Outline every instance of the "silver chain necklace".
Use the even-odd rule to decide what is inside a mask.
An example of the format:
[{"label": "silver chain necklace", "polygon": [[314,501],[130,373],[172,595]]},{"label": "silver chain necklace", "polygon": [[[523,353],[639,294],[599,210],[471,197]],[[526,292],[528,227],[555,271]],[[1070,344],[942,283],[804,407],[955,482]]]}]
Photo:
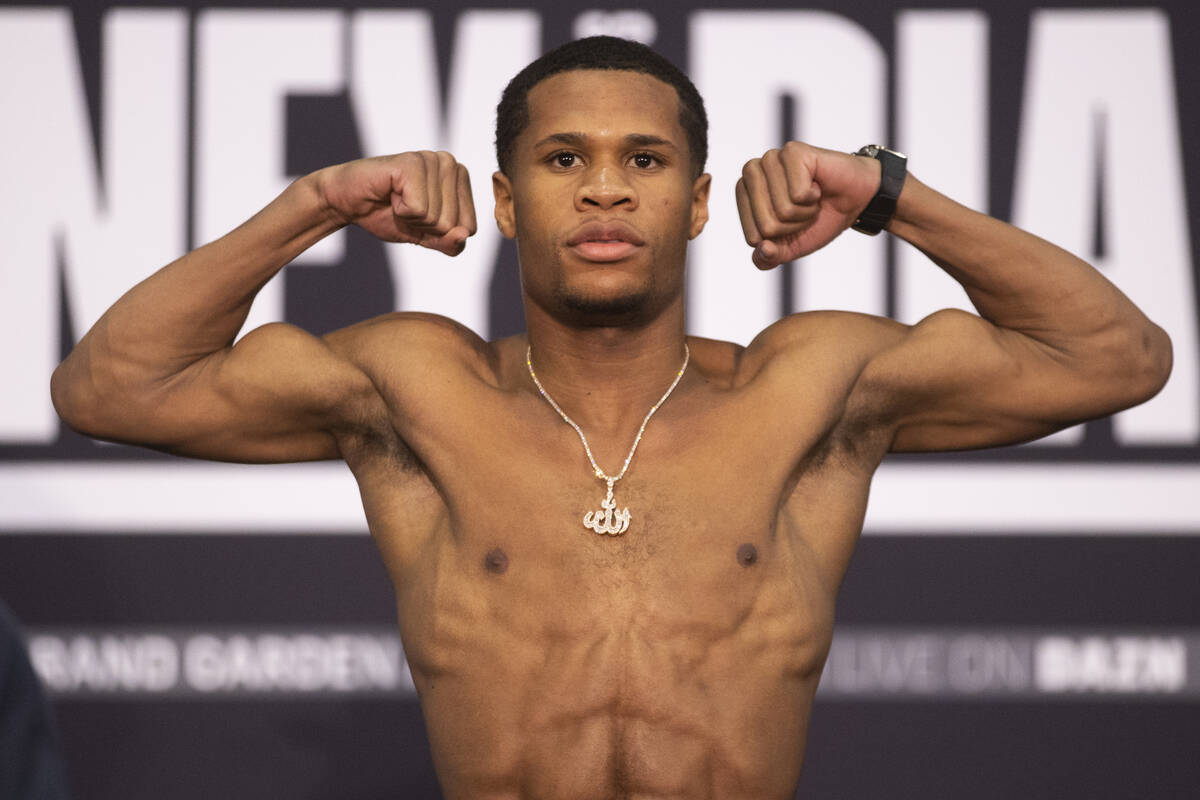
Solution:
[{"label": "silver chain necklace", "polygon": [[631,517],[628,507],[617,511],[614,496],[614,484],[624,476],[641,440],[648,421],[673,392],[680,381],[689,363],[690,351],[685,341],[684,346],[685,356],[683,362],[674,379],[664,394],[651,408],[643,420],[630,450],[619,473],[613,477],[608,475],[597,465],[586,437],[579,425],[568,416],[549,394],[538,379],[533,369],[531,359],[531,346],[527,347],[526,363],[530,375],[539,392],[567,424],[571,426],[579,436],[596,477],[607,482],[607,493],[600,510],[588,511],[583,518],[584,526],[598,534],[619,535],[627,531]]}]

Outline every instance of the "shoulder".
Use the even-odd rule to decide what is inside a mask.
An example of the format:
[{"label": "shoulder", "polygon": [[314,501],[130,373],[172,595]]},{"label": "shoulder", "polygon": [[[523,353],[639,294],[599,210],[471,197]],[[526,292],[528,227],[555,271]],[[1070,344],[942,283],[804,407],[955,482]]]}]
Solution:
[{"label": "shoulder", "polygon": [[432,381],[453,373],[475,375],[490,382],[496,360],[495,348],[469,328],[449,318],[435,314],[418,312],[395,312],[379,316],[327,334],[322,338],[330,348],[374,378],[386,380],[389,376],[423,374]]},{"label": "shoulder", "polygon": [[876,356],[903,341],[912,328],[887,318],[854,312],[822,310],[794,314],[779,320],[761,332],[744,350],[739,359],[736,373],[738,382],[748,382],[775,372],[810,376],[815,372],[861,373]]},{"label": "shoulder", "polygon": [[380,349],[402,342],[411,347],[427,347],[455,351],[483,344],[483,340],[467,327],[449,318],[437,314],[418,312],[393,312],[374,317],[327,334],[323,338],[331,347],[350,356],[368,355]]},{"label": "shoulder", "polygon": [[[791,315],[767,327],[746,346],[692,339],[694,354],[706,353],[705,367],[715,367],[741,417],[753,419],[757,430],[769,431],[769,447],[783,447],[795,464],[850,463],[861,466],[875,464],[886,449],[886,429],[863,389],[863,379],[875,359],[904,340],[912,329],[886,318],[843,311],[815,311]],[[850,456],[850,460],[828,462],[834,452]]]},{"label": "shoulder", "polygon": [[823,454],[838,451],[854,454],[854,461],[875,463],[885,450],[888,433],[888,391],[871,378],[880,360],[889,352],[901,348],[914,329],[888,318],[852,312],[836,311],[815,311],[791,315],[766,328],[746,349],[739,372],[745,385],[757,385],[765,409],[789,421],[799,408],[806,411],[801,417],[820,419],[824,445],[813,450]]}]

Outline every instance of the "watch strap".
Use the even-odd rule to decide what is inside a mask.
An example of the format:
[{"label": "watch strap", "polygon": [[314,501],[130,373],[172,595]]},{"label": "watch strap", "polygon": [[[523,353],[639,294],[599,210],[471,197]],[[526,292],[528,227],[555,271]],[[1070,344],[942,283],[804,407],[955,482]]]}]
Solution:
[{"label": "watch strap", "polygon": [[879,188],[874,196],[851,227],[860,232],[870,235],[876,235],[888,224],[895,212],[898,200],[907,172],[907,156],[879,145],[867,145],[853,154],[874,158],[881,163],[881,179]]}]

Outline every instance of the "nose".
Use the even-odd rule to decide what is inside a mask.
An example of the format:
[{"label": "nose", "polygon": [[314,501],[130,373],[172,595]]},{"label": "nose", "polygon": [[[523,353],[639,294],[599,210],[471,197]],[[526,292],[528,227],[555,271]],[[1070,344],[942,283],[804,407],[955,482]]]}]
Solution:
[{"label": "nose", "polygon": [[576,193],[576,206],[579,211],[606,210],[616,207],[622,207],[626,210],[631,210],[637,206],[637,194],[621,168],[606,164],[596,166],[586,171]]}]

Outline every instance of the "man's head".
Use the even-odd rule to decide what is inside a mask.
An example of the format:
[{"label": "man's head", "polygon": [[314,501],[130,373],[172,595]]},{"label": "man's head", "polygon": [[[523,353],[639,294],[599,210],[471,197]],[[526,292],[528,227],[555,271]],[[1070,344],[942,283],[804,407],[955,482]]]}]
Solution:
[{"label": "man's head", "polygon": [[527,315],[544,313],[575,326],[626,326],[656,319],[670,309],[681,315],[687,243],[706,225],[710,176],[701,172],[706,147],[703,108],[690,82],[677,69],[642,45],[606,36],[571,43],[534,62],[511,82],[499,107],[497,143],[501,169],[493,175],[496,221],[503,235],[516,239]]},{"label": "man's head", "polygon": [[596,36],[573,41],[548,52],[525,67],[508,83],[498,104],[495,141],[498,165],[502,173],[511,175],[515,141],[529,123],[528,93],[532,88],[553,75],[574,70],[617,70],[637,72],[652,76],[674,88],[678,100],[680,125],[686,134],[694,178],[703,173],[707,155],[707,119],[703,101],[690,79],[669,61],[648,47],[636,42],[609,36]]}]

